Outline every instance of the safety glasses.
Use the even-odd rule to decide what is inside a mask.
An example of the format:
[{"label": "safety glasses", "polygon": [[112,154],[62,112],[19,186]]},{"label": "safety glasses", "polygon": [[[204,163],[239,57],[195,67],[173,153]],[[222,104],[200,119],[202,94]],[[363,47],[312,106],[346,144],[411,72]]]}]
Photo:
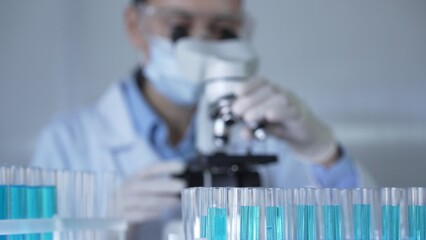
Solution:
[{"label": "safety glasses", "polygon": [[191,12],[175,8],[167,7],[158,7],[146,4],[142,4],[139,8],[142,24],[142,30],[144,34],[161,36],[175,41],[184,37],[192,37],[211,40],[225,40],[239,38],[249,38],[252,26],[251,21],[247,14],[241,13],[236,14],[220,13],[221,14],[206,12]]}]

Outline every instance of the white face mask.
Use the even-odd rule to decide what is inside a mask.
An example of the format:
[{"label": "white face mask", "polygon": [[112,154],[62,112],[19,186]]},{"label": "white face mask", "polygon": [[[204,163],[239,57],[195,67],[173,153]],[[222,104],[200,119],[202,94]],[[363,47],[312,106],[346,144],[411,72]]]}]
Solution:
[{"label": "white face mask", "polygon": [[147,78],[160,93],[174,103],[188,106],[197,104],[203,92],[205,82],[214,78],[239,77],[248,77],[255,73],[257,66],[257,56],[247,42],[237,40],[217,42],[192,39],[183,39],[174,44],[170,41],[159,37],[151,38],[150,45],[150,58],[148,63],[144,67],[144,72]]},{"label": "white face mask", "polygon": [[146,77],[160,93],[171,101],[177,104],[186,106],[195,105],[200,98],[203,91],[203,86],[202,82],[195,82],[190,80],[184,75],[179,67],[178,60],[177,60],[173,43],[168,40],[157,37],[150,40],[150,58],[148,63],[143,67]]}]

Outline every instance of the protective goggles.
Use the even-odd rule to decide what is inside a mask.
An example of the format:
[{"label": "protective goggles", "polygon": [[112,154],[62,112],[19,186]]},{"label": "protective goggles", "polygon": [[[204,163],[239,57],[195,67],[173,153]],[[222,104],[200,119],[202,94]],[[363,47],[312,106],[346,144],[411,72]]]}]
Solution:
[{"label": "protective goggles", "polygon": [[155,35],[170,39],[174,41],[184,37],[192,37],[211,40],[215,40],[219,41],[240,38],[249,38],[251,33],[252,24],[250,18],[245,13],[233,14],[229,14],[225,13],[221,14],[215,14],[207,12],[201,12],[195,13],[173,8],[161,7],[157,7],[143,3],[140,7],[140,13],[142,24],[142,30],[144,34]]}]

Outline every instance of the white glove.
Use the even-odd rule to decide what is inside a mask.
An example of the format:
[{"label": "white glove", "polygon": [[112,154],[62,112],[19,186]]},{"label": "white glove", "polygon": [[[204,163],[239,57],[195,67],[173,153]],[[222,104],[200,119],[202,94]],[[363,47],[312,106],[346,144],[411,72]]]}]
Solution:
[{"label": "white glove", "polygon": [[279,138],[287,142],[291,148],[305,159],[315,163],[322,164],[327,162],[337,154],[337,145],[332,132],[325,124],[315,117],[311,111],[291,92],[280,88],[265,80],[255,79],[249,81],[240,89],[236,92],[237,98],[233,105],[233,112],[242,118],[246,123],[261,122],[266,122],[266,131]]},{"label": "white glove", "polygon": [[173,161],[171,162],[166,162],[154,165],[147,168],[136,174],[127,180],[124,181],[117,193],[119,212],[119,216],[131,223],[142,223],[146,221],[158,219],[164,210],[178,205],[180,201],[178,197],[180,193],[185,187],[185,181],[173,178],[172,175],[182,173],[185,167],[183,163],[178,161]]}]

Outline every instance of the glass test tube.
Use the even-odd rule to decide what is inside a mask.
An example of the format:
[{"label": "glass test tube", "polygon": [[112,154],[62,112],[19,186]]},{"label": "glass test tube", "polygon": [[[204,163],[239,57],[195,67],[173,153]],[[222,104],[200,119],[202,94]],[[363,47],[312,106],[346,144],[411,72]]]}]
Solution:
[{"label": "glass test tube", "polygon": [[185,239],[194,239],[207,238],[207,215],[208,203],[207,198],[208,194],[207,188],[198,187],[194,188],[190,188],[186,189],[182,192],[182,214],[184,226]]},{"label": "glass test tube", "polygon": [[362,189],[352,189],[352,198],[353,232],[353,238],[361,240],[368,240],[373,239],[374,235],[375,219],[373,211],[376,205],[375,190],[373,189]]},{"label": "glass test tube", "polygon": [[382,240],[397,240],[401,239],[401,229],[402,225],[401,218],[403,198],[404,197],[403,193],[404,193],[403,189],[395,188],[382,188],[381,191],[381,200],[382,208],[381,206],[382,216]]},{"label": "glass test tube", "polygon": [[[90,218],[94,217],[94,195],[95,197],[94,188],[95,178],[93,173],[88,172],[84,171],[78,171],[74,173],[75,189],[74,188],[75,194],[73,200],[75,204],[76,208],[76,217],[81,218]],[[88,239],[92,239],[94,236],[94,231],[88,230],[84,231],[79,231],[75,234],[77,234],[77,238]]]},{"label": "glass test tube", "polygon": [[407,190],[408,194],[408,232],[410,240],[426,240],[426,188],[410,188]]},{"label": "glass test tube", "polygon": [[[41,180],[42,184],[41,189],[41,218],[46,218],[44,219],[53,218],[57,213],[57,195],[56,178],[56,174],[54,171],[46,170],[41,170]],[[42,233],[42,240],[53,240],[53,233]]]},{"label": "glass test tube", "polygon": [[[75,182],[73,173],[69,171],[60,170],[55,171],[56,180],[57,204],[56,202],[57,208],[57,215],[62,218],[71,218],[75,217],[75,207],[74,196],[76,195],[74,187]],[[60,239],[66,240],[70,239],[76,239],[74,232],[70,231],[65,231],[60,233]]]},{"label": "glass test tube", "polygon": [[262,237],[264,240],[264,218],[263,214],[264,202],[264,189],[260,188],[241,188],[240,191],[240,240],[258,240]]},{"label": "glass test tube", "polygon": [[[0,220],[3,220],[8,219],[9,201],[8,202],[9,188],[9,170],[5,167],[0,167]],[[0,235],[0,240],[6,240],[8,236]]]},{"label": "glass test tube", "polygon": [[210,188],[208,195],[209,206],[207,212],[207,240],[227,240],[227,207],[228,193],[226,188]]},{"label": "glass test tube", "polygon": [[240,195],[241,189],[239,188],[227,188],[228,195],[227,210],[228,211],[227,222],[228,226],[227,235],[228,239],[230,239],[235,240],[240,238],[241,226],[240,205],[241,204],[240,200],[241,194]]},{"label": "glass test tube", "polygon": [[[37,219],[41,218],[42,199],[41,190],[41,169],[32,168],[28,168],[25,170],[26,192],[26,218],[31,219]],[[26,240],[37,240],[41,239],[41,234],[27,234],[25,237]]]},{"label": "glass test tube", "polygon": [[87,203],[87,193],[84,189],[84,181],[83,172],[79,171],[77,171],[72,173],[73,177],[74,186],[72,200],[74,204],[75,208],[73,213],[74,217],[81,218],[83,218],[85,214],[84,213],[84,209]]},{"label": "glass test tube", "polygon": [[285,215],[286,211],[286,198],[287,192],[285,189],[267,188],[265,190],[266,222],[266,240],[280,240],[289,239],[286,236],[287,233],[286,228],[286,219]]},{"label": "glass test tube", "polygon": [[316,209],[317,205],[316,194],[317,189],[300,189],[294,189],[294,199],[296,210],[296,240],[313,240],[317,239],[317,213]]},{"label": "glass test tube", "polygon": [[116,208],[117,210],[117,203],[115,191],[118,185],[117,178],[115,174],[107,172],[103,172],[95,175],[96,180],[95,187],[96,185],[95,192],[95,210],[94,215],[97,217],[105,218],[105,217],[109,218],[113,218],[117,217]]},{"label": "glass test tube", "polygon": [[322,218],[319,222],[320,228],[324,239],[331,240],[339,240],[343,239],[344,234],[343,233],[343,227],[342,223],[343,215],[343,199],[341,195],[341,190],[337,189],[322,189],[317,191],[320,191],[322,210]]},{"label": "glass test tube", "polygon": [[[25,169],[20,167],[11,167],[10,171],[12,182],[9,189],[9,219],[25,219],[26,215],[25,208],[26,210],[26,199],[25,176]],[[19,234],[9,236],[9,240],[23,240],[25,235]]]},{"label": "glass test tube", "polygon": [[73,187],[74,180],[70,171],[57,170],[55,173],[56,181],[57,181],[56,185],[57,203],[56,201],[57,214],[62,218],[69,218],[73,217],[74,208],[74,204],[72,196],[76,195],[75,194]]},{"label": "glass test tube", "polygon": [[[95,217],[95,201],[96,197],[95,190],[95,173],[85,172],[83,174],[83,190],[85,194],[86,198],[86,203],[84,207],[84,217],[88,218],[92,218]],[[108,201],[105,198],[104,201]]]}]

